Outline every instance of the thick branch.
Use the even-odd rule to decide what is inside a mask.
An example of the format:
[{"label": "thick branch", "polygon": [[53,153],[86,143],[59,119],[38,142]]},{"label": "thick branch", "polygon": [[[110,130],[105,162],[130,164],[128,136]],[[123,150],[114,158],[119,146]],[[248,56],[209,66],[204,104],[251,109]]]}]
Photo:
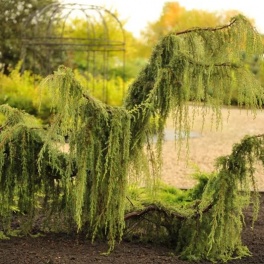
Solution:
[{"label": "thick branch", "polygon": [[[124,216],[125,221],[130,219],[133,218],[138,218],[150,212],[159,212],[164,214],[167,216],[171,216],[180,220],[185,220],[190,217],[188,215],[188,217],[181,214],[175,211],[170,211],[165,208],[159,206],[154,204],[150,205],[149,205],[143,209],[128,213]],[[208,212],[212,207],[213,207],[214,203],[210,203],[201,213],[199,211],[195,212],[191,218],[197,218],[201,216],[201,214]]]},{"label": "thick branch", "polygon": [[127,220],[131,219],[132,218],[137,218],[142,216],[146,214],[147,213],[155,211],[157,212],[161,212],[165,214],[165,215],[169,215],[169,214],[181,220],[184,220],[186,217],[180,214],[175,212],[171,212],[169,213],[166,209],[162,208],[161,207],[154,204],[152,205],[150,205],[145,208],[144,209],[132,212],[129,213],[125,215],[124,219]]},{"label": "thick branch", "polygon": [[222,26],[215,27],[199,28],[193,28],[186,30],[175,33],[175,35],[179,35],[186,34],[197,31],[201,30],[202,31],[210,31],[212,32],[220,30],[231,27],[237,20],[235,17],[230,23]]}]

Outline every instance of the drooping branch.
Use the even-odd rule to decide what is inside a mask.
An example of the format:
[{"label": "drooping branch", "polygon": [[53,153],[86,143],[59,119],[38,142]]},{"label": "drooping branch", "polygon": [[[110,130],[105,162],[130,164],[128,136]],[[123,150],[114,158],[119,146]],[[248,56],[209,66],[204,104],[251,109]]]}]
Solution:
[{"label": "drooping branch", "polygon": [[[262,54],[263,50],[263,46],[259,35],[244,17],[240,16],[234,18],[230,24],[223,26],[209,29],[205,28],[195,28],[178,34],[172,33],[162,39],[155,48],[149,62],[139,75],[138,77],[130,87],[129,93],[126,99],[126,108],[131,109],[145,103],[150,94],[154,99],[158,91],[150,93],[153,89],[158,89],[160,79],[159,71],[166,71],[166,68],[173,69],[174,73],[173,78],[165,83],[163,87],[173,85],[174,80],[183,83],[183,71],[194,73],[192,67],[203,66],[207,66],[211,65],[211,69],[215,66],[230,66],[234,65],[241,60],[241,53],[246,52],[252,54]],[[221,71],[217,72],[219,78],[213,79],[217,76],[212,75],[212,72],[208,72],[202,67],[195,70],[196,75],[208,75],[208,78],[204,78],[203,85],[207,86],[209,77],[213,85],[216,80],[218,82],[225,79]],[[192,66],[185,63],[185,59],[192,62]],[[192,81],[196,82],[196,78],[191,77],[188,86]],[[212,38],[211,31],[218,31]],[[220,63],[215,63],[220,57],[223,61]],[[233,34],[224,31],[224,29],[230,30]],[[160,105],[158,104],[155,109],[159,110]],[[218,49],[211,47],[217,45]],[[198,57],[200,61],[200,66],[197,60]],[[246,34],[240,34],[241,30]],[[252,41],[246,44],[245,41]],[[180,88],[184,91],[184,86]],[[240,67],[246,66],[241,64]],[[193,88],[192,84],[189,89]],[[247,39],[247,34],[250,35]],[[213,42],[217,39],[218,42]],[[207,35],[206,31],[210,33]],[[141,91],[141,97],[139,93]],[[188,100],[188,97],[184,99]],[[205,63],[209,61],[210,63]]]},{"label": "drooping branch", "polygon": [[238,94],[238,104],[254,109],[262,107],[263,95],[261,84],[250,71],[242,58],[243,53],[259,55],[263,53],[263,45],[260,36],[243,16],[238,16],[233,19],[230,24],[221,27],[192,29],[178,34],[172,33],[162,39],[154,49],[149,62],[130,86],[124,105],[131,115],[131,135],[134,140],[131,143],[130,151],[132,155],[142,149],[147,138],[151,133],[150,122],[151,118],[157,119],[156,126],[158,142],[162,142],[165,123],[168,116],[172,113],[176,133],[189,135],[192,118],[189,109],[190,102],[200,103],[204,106],[213,108],[216,115],[216,122],[220,122],[221,112],[221,106],[230,104],[234,94]]}]

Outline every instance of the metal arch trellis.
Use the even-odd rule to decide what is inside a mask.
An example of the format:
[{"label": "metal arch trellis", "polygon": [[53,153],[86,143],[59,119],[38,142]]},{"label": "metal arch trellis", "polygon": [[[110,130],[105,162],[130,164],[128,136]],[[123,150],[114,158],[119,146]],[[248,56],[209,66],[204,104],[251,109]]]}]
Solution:
[{"label": "metal arch trellis", "polygon": [[[108,98],[107,89],[107,82],[117,67],[119,69],[118,74],[122,75],[121,77],[125,78],[125,34],[121,23],[116,15],[103,7],[92,5],[72,3],[54,3],[44,7],[30,15],[24,25],[22,40],[21,59],[23,63],[22,70],[32,70],[35,74],[46,75],[52,73],[60,65],[79,69],[84,77],[89,81],[90,90],[94,91],[97,86],[95,76],[101,76],[102,81],[100,86],[103,90],[103,101],[107,102]],[[74,30],[78,22],[82,22],[82,35],[78,35]]]}]

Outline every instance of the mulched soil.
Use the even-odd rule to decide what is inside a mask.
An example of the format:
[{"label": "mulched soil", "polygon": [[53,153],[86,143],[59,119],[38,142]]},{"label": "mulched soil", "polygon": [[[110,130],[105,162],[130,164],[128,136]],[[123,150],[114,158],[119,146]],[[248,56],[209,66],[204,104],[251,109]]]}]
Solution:
[{"label": "mulched soil", "polygon": [[[20,264],[24,263],[31,264],[65,264],[72,263],[76,264],[97,263],[110,263],[125,264],[134,263],[138,264],[169,263],[184,264],[193,263],[180,260],[170,249],[160,246],[139,243],[125,242],[120,243],[110,255],[106,256],[101,253],[107,252],[107,245],[102,242],[91,243],[82,238],[78,238],[63,234],[49,234],[45,236],[34,238],[29,237],[17,238],[12,238],[9,240],[4,240],[0,241],[0,264],[12,264],[10,263]],[[261,205],[259,219],[256,223],[253,230],[250,226],[250,222],[252,218],[252,208],[245,209],[246,220],[247,226],[244,230],[243,235],[243,241],[248,247],[252,253],[252,257],[248,257],[238,260],[234,260],[227,263],[236,264],[259,264],[264,263],[264,193],[261,193]],[[199,262],[205,264],[210,262]]]}]

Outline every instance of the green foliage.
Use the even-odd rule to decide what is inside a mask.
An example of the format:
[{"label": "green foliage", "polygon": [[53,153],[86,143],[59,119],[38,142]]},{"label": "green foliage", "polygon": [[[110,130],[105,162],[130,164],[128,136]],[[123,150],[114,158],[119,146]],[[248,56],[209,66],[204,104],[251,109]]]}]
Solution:
[{"label": "green foliage", "polygon": [[[21,62],[16,65],[14,69],[10,70],[10,74],[6,75],[2,72],[0,72],[0,104],[7,104],[13,107],[24,111],[38,118],[42,123],[46,125],[50,123],[53,115],[51,108],[52,94],[48,94],[46,90],[41,90],[39,87],[42,78],[34,74],[30,71],[25,71],[21,74]],[[128,87],[129,82],[124,82],[122,78],[118,77],[106,80],[101,76],[94,77],[86,72],[81,74],[78,70],[74,71],[76,78],[84,88],[88,90],[90,94],[102,101],[110,105],[121,106],[123,102],[123,99]],[[0,123],[5,118],[1,116]]]},{"label": "green foliage", "polygon": [[0,104],[7,104],[15,108],[26,111],[28,113],[35,116],[41,120],[45,123],[47,123],[51,115],[50,110],[50,106],[49,101],[47,95],[42,97],[42,106],[39,110],[39,95],[38,86],[41,79],[38,75],[34,75],[29,71],[25,71],[21,74],[21,62],[16,65],[15,69],[10,70],[10,74],[6,75],[2,72],[0,72]]},{"label": "green foliage", "polygon": [[127,92],[128,86],[131,81],[130,80],[126,81],[122,78],[118,76],[114,78],[106,79],[102,76],[93,76],[90,72],[85,72],[81,73],[80,71],[76,70],[74,72],[76,78],[81,85],[83,87],[94,97],[107,104],[113,106],[122,106],[125,95]]},{"label": "green foliage", "polygon": [[13,107],[23,110],[35,116],[37,111],[36,107],[34,107],[33,102],[35,94],[34,87],[34,79],[31,77],[29,72],[25,72],[23,76],[19,73],[21,64],[18,64],[15,69],[12,70],[9,76],[7,76],[2,73],[0,74],[1,84],[1,93],[0,100],[1,104],[8,104]]},{"label": "green foliage", "polygon": [[[152,23],[149,23],[148,27],[143,31],[142,35],[143,39],[142,44],[139,49],[144,49],[144,44],[145,46],[144,54],[145,54],[149,57],[151,53],[151,49],[149,48],[150,42],[154,46],[160,39],[165,37],[169,32],[184,32],[187,28],[202,27],[214,27],[220,24],[227,23],[231,17],[238,14],[238,11],[232,10],[233,11],[215,12],[209,12],[202,10],[187,10],[176,2],[169,2],[164,4],[163,10],[158,20]],[[256,73],[261,80],[262,85],[264,84],[263,79],[262,72],[260,68],[263,63],[263,58],[257,55],[253,54],[247,54],[240,49],[241,55],[248,64],[248,66],[255,75]],[[225,84],[222,89],[226,96],[224,99],[224,104],[238,105],[242,90],[241,90],[235,85],[231,90],[229,85],[225,86]],[[217,45],[221,46],[220,41]],[[193,75],[197,74],[194,70]],[[208,89],[208,93],[211,94],[211,93]],[[141,56],[144,57],[143,53]],[[189,44],[192,45],[190,41]],[[212,49],[215,50],[213,46]],[[211,46],[211,42],[209,42]]]},{"label": "green foliage", "polygon": [[[5,105],[0,106],[0,110],[6,117],[0,137],[0,215],[3,220],[4,229],[8,231],[12,215],[11,208],[27,213],[28,224],[25,231],[30,232],[30,227],[39,206],[45,210],[50,206],[48,224],[57,219],[68,219],[72,225],[67,229],[86,233],[92,239],[103,235],[109,242],[110,250],[114,248],[115,242],[122,239],[126,221],[137,219],[142,215],[149,214],[151,220],[140,225],[141,234],[161,234],[163,239],[171,242],[178,253],[183,257],[193,260],[207,259],[214,261],[226,261],[236,256],[241,257],[250,253],[241,243],[241,233],[243,226],[243,208],[249,203],[251,182],[254,188],[254,159],[263,160],[263,136],[246,139],[236,146],[230,156],[219,159],[216,173],[210,176],[202,175],[198,185],[192,190],[185,192],[160,184],[161,155],[165,122],[171,112],[174,118],[175,131],[188,136],[193,118],[189,118],[189,109],[190,101],[194,104],[203,105],[206,113],[206,107],[213,107],[216,124],[221,120],[221,107],[226,99],[230,97],[235,89],[239,90],[238,103],[254,109],[263,106],[263,90],[260,83],[241,58],[241,53],[260,56],[263,50],[260,36],[243,16],[237,16],[226,26],[202,29],[198,28],[168,35],[157,44],[149,61],[129,88],[127,98],[122,106],[110,106],[91,96],[90,92],[77,81],[72,70],[63,66],[42,81],[42,89],[50,95],[51,107],[55,110],[52,124],[45,131],[31,116]],[[67,136],[69,149],[67,153],[60,151],[65,144],[65,136]],[[157,134],[157,143],[153,142],[153,129]],[[230,87],[230,94],[226,95],[226,87]]]},{"label": "green foliage", "polygon": [[1,145],[0,162],[1,175],[0,180],[0,200],[1,204],[0,213],[4,230],[8,233],[12,219],[12,211],[16,211],[26,213],[29,217],[25,222],[29,224],[24,232],[28,232],[30,228],[31,219],[35,213],[36,209],[36,201],[38,198],[38,193],[45,193],[44,200],[52,199],[55,204],[61,197],[56,195],[60,192],[60,187],[55,183],[54,179],[59,176],[63,180],[61,176],[62,171],[58,168],[63,168],[65,159],[63,154],[58,152],[53,146],[47,146],[46,150],[43,150],[43,155],[46,158],[42,165],[40,170],[37,160],[37,156],[42,147],[45,133],[40,124],[33,117],[7,105],[1,105],[0,110],[6,117],[6,121],[2,125],[2,130],[0,136]]},{"label": "green foliage", "polygon": [[47,140],[49,141],[56,135],[68,135],[70,151],[70,157],[76,160],[77,173],[75,184],[75,190],[70,190],[74,194],[74,218],[79,230],[88,222],[92,230],[92,238],[96,235],[99,230],[105,229],[112,249],[115,239],[121,239],[124,225],[124,208],[129,157],[130,127],[130,115],[121,107],[117,107],[106,105],[92,97],[86,92],[74,78],[73,73],[68,69],[62,67],[52,76],[48,77],[42,87],[49,87],[53,95],[53,101],[58,113],[54,123],[49,131]]}]

